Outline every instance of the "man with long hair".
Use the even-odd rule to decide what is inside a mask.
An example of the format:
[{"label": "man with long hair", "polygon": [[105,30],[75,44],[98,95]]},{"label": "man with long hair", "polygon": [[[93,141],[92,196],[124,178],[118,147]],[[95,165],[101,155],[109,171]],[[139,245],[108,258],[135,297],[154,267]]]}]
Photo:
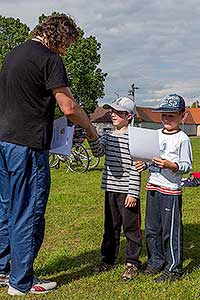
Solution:
[{"label": "man with long hair", "polygon": [[8,294],[13,295],[23,295],[27,293],[47,293],[56,287],[57,283],[41,280],[35,277],[33,269],[33,264],[44,238],[45,222],[44,216],[50,188],[50,175],[48,161],[48,151],[51,141],[55,107],[56,101],[65,115],[73,122],[85,128],[88,135],[94,138],[96,135],[96,131],[90,122],[85,112],[75,101],[70,90],[67,75],[62,61],[59,55],[63,55],[72,43],[76,42],[78,38],[78,29],[73,19],[69,16],[63,15],[48,17],[46,21],[36,26],[32,33],[32,39],[28,40],[23,44],[11,50],[5,59],[0,74],[0,199],[0,284],[9,284]]}]

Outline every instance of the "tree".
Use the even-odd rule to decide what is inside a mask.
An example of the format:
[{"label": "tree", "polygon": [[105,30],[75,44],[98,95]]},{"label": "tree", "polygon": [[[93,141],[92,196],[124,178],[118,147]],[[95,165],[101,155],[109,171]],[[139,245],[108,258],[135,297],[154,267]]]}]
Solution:
[{"label": "tree", "polygon": [[191,108],[199,108],[200,106],[198,99],[197,101],[193,102],[191,106]]},{"label": "tree", "polygon": [[[100,54],[98,53],[101,47],[101,45],[94,36],[84,37],[84,33],[82,29],[79,28],[79,39],[77,43],[69,48],[66,53],[62,58],[68,74],[70,81],[70,86],[73,94],[76,100],[83,105],[86,112],[90,113],[94,111],[98,104],[98,98],[102,98],[104,95],[104,83],[107,73],[103,73],[103,72],[98,66],[100,62]],[[39,18],[39,22],[43,22],[48,17],[43,14]],[[53,11],[52,15],[61,15],[58,13]]]},{"label": "tree", "polygon": [[[100,62],[100,56],[99,52],[101,45],[94,36],[84,37],[84,32],[79,28],[80,37],[77,43],[69,48],[63,58],[66,69],[70,79],[71,89],[76,100],[82,103],[87,113],[90,113],[94,111],[98,104],[98,98],[102,98],[104,95],[104,83],[107,73],[104,73],[98,66]],[[7,17],[0,16],[0,66],[6,54],[14,47],[24,42],[30,35],[30,28],[25,24],[21,23],[19,19],[15,19],[11,17],[5,18]],[[43,14],[39,18],[40,23],[44,21],[48,17]],[[60,15],[56,12],[53,12],[52,15]],[[58,117],[58,106],[56,109],[56,114]]]},{"label": "tree", "polygon": [[0,16],[0,67],[7,53],[13,48],[18,45],[19,45],[25,41],[28,37],[30,29],[29,28],[26,24],[21,23],[19,19],[15,19],[11,17],[5,18],[7,17]]},{"label": "tree", "polygon": [[107,74],[102,72],[102,71],[98,66],[100,62],[100,54],[98,54],[101,44],[97,42],[96,38],[93,36],[91,36],[86,38],[82,37],[79,40],[77,44],[72,46],[68,49],[66,54],[63,58],[63,60],[71,79],[71,87],[73,94],[83,105],[86,112],[90,113],[94,111],[98,104],[98,98],[104,97],[104,82]]}]

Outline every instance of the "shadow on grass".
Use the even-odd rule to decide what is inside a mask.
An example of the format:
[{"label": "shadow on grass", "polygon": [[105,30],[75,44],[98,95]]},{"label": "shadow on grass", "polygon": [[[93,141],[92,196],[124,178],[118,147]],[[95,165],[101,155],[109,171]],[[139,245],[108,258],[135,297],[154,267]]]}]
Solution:
[{"label": "shadow on grass", "polygon": [[[99,261],[100,253],[100,249],[96,249],[91,251],[85,252],[77,256],[73,257],[69,257],[65,255],[63,255],[55,257],[54,261],[47,264],[42,267],[37,269],[37,272],[40,276],[53,275],[52,279],[56,280],[60,285],[67,284],[72,281],[82,278],[94,275],[93,271],[94,267]],[[66,273],[56,275],[57,273],[61,273],[64,272]]]},{"label": "shadow on grass", "polygon": [[[101,259],[100,252],[100,248],[93,250],[84,252],[77,256],[71,257],[66,256],[68,255],[62,255],[55,257],[55,259],[42,267],[37,269],[37,274],[40,276],[54,275],[50,277],[55,280],[61,285],[66,284],[72,281],[77,280],[81,278],[92,276],[95,274],[94,270],[95,266],[99,263]],[[120,250],[117,261],[117,265],[124,265],[125,261],[126,242],[125,238],[121,237]],[[144,246],[141,255],[141,257],[146,255],[146,249]],[[58,274],[58,273],[66,272],[62,274]]]},{"label": "shadow on grass", "polygon": [[[94,275],[94,268],[99,262],[101,258],[100,255],[100,248],[84,252],[77,256],[73,257],[69,257],[65,255],[61,255],[60,257],[56,257],[53,262],[50,262],[42,267],[37,269],[37,273],[41,276],[42,275],[53,275],[53,279],[55,279],[60,285],[67,284],[72,281],[77,280],[81,278],[92,276]],[[184,227],[184,260],[190,260],[189,264],[184,268],[184,272],[190,273],[196,269],[200,264],[200,258],[199,254],[200,244],[200,225],[196,224],[185,224]],[[119,255],[117,261],[118,265],[124,265],[126,246],[126,240],[122,237],[121,239]],[[147,255],[144,231],[143,233],[143,246],[141,256],[142,262],[146,265]],[[64,274],[57,274],[62,272]]]},{"label": "shadow on grass", "polygon": [[199,253],[200,245],[200,224],[188,224],[184,225],[184,260],[188,259],[191,261],[190,262],[184,269],[185,272],[190,273],[200,266],[200,251]]},{"label": "shadow on grass", "polygon": [[102,166],[98,166],[93,169],[89,169],[86,171],[90,173],[91,172],[98,171],[102,171],[103,169],[103,167]]}]

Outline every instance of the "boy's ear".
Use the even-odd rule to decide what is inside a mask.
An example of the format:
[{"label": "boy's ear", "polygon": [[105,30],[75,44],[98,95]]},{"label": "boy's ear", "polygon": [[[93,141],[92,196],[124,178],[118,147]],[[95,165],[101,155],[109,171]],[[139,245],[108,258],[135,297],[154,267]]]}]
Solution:
[{"label": "boy's ear", "polygon": [[128,120],[129,122],[132,118],[133,120],[133,115],[132,114],[128,114],[127,118],[128,116]]},{"label": "boy's ear", "polygon": [[182,112],[181,115],[181,122],[185,122],[187,115],[185,112]]}]

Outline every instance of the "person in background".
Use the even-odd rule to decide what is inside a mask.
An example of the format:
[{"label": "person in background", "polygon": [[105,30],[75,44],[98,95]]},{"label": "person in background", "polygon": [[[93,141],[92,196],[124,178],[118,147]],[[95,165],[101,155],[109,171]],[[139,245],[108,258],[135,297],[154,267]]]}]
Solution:
[{"label": "person in background", "polygon": [[106,132],[100,137],[94,140],[88,139],[94,156],[105,156],[105,160],[102,178],[101,188],[105,190],[105,214],[104,233],[101,248],[101,252],[102,258],[101,263],[94,269],[97,273],[109,270],[115,267],[115,262],[119,252],[121,227],[123,227],[124,234],[127,240],[125,263],[125,269],[122,275],[122,280],[129,280],[135,278],[139,273],[141,265],[139,258],[142,246],[142,239],[140,225],[141,220],[140,209],[140,201],[139,197],[140,189],[140,175],[137,171],[130,156],[129,147],[128,130],[128,126],[132,121],[136,113],[136,106],[134,101],[126,97],[120,97],[111,104],[106,104],[102,107],[110,109],[112,122],[115,128],[114,132]]},{"label": "person in background", "polygon": [[45,220],[44,216],[50,188],[50,175],[48,161],[48,151],[51,142],[55,107],[56,100],[62,111],[70,120],[86,129],[88,135],[92,138],[96,138],[96,131],[83,110],[75,101],[70,90],[67,75],[60,55],[64,54],[71,44],[76,42],[78,37],[78,29],[73,19],[69,16],[63,14],[58,16],[51,16],[44,22],[40,24],[33,30],[31,39],[11,50],[5,58],[0,74],[0,199],[0,284],[9,284],[8,295],[23,295],[28,292],[37,294],[46,293],[55,288],[58,283],[38,279],[34,274],[33,265],[44,238]]},{"label": "person in background", "polygon": [[[192,167],[192,153],[191,144],[189,138],[179,127],[184,116],[185,106],[185,101],[180,95],[174,94],[170,94],[161,100],[158,108],[153,111],[161,114],[161,119],[163,124],[163,128],[158,130],[160,147],[160,157],[154,157],[152,162],[149,166],[149,178],[146,186],[147,192],[146,214],[145,227],[148,256],[148,264],[143,274],[152,275],[163,272],[153,280],[156,282],[174,281],[180,278],[183,272],[182,266],[183,260],[183,237],[182,214],[182,194],[181,185],[182,175],[189,172]],[[149,165],[141,161],[137,161],[135,164],[137,170],[140,172],[146,169]]]}]

